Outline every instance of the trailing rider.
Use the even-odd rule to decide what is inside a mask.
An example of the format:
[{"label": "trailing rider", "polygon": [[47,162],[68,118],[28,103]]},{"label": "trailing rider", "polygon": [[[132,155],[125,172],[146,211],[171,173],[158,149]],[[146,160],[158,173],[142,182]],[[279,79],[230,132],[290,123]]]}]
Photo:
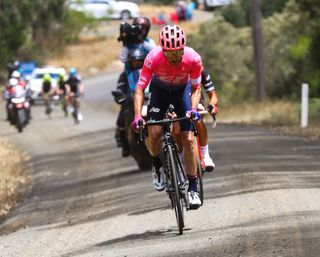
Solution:
[{"label": "trailing rider", "polygon": [[79,112],[80,108],[80,97],[84,92],[84,88],[82,84],[82,79],[80,75],[77,72],[76,68],[72,67],[69,71],[69,76],[67,80],[66,79],[65,84],[67,91],[68,95],[67,100],[68,98],[68,102],[72,107],[74,103],[78,111],[76,119],[77,118],[78,120],[82,120],[82,114]]}]

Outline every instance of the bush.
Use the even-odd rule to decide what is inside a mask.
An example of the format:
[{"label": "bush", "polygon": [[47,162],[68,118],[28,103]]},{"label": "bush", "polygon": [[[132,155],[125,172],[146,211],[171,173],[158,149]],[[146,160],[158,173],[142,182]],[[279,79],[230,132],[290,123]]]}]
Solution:
[{"label": "bush", "polygon": [[[228,102],[253,100],[255,96],[255,88],[253,58],[252,39],[251,27],[236,28],[226,21],[221,17],[216,17],[216,19],[201,26],[199,34],[188,38],[189,43],[201,54],[205,68],[210,72],[215,79],[217,86],[217,90],[223,92],[223,101]],[[308,32],[308,19],[302,14],[294,3],[290,3],[282,14],[275,14],[267,19],[263,19],[264,53],[266,88],[268,96],[275,99],[286,98],[298,98],[300,94],[300,87],[303,80],[303,75],[300,68],[301,60],[293,57],[293,55],[303,58],[308,55],[308,45],[310,41],[307,36],[304,38],[300,36]]]}]

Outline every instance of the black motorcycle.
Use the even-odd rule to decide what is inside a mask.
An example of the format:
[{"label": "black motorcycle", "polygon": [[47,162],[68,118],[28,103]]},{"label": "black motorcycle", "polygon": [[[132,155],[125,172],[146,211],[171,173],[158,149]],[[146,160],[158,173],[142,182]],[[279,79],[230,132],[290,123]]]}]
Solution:
[{"label": "black motorcycle", "polygon": [[18,85],[16,85],[11,96],[10,102],[8,107],[9,107],[10,120],[11,124],[15,125],[19,132],[21,133],[26,124],[28,124],[30,116],[30,103],[27,99],[27,92],[22,86]]},{"label": "black motorcycle", "polygon": [[[116,102],[124,106],[125,123],[124,130],[124,136],[123,143],[122,147],[128,148],[130,152],[130,155],[134,158],[138,165],[141,170],[151,169],[151,157],[147,149],[145,144],[139,140],[139,134],[135,133],[132,129],[131,124],[134,119],[134,92],[136,84],[138,80],[140,71],[136,70],[132,71],[128,77],[129,86],[129,90],[125,94],[123,91],[119,90],[112,91],[112,95],[117,99]],[[148,100],[148,94],[146,91],[145,96],[145,102],[144,109],[147,109],[146,104]]]}]

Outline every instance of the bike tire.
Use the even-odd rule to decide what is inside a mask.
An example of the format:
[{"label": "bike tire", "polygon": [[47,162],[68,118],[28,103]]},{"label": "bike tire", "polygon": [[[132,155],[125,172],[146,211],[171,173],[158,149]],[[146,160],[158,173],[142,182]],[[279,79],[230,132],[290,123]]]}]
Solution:
[{"label": "bike tire", "polygon": [[204,201],[203,184],[203,169],[201,163],[201,161],[198,157],[197,162],[197,175],[198,183],[197,188],[198,186],[198,191],[201,202],[201,206],[202,206]]},{"label": "bike tire", "polygon": [[177,180],[177,169],[175,160],[174,160],[172,147],[169,144],[167,147],[167,152],[168,156],[167,160],[169,165],[168,165],[172,189],[171,196],[173,203],[175,211],[176,218],[179,231],[179,235],[182,235],[183,233],[184,222],[183,211],[182,199],[181,196],[180,191]]},{"label": "bike tire", "polygon": [[24,124],[25,122],[25,111],[23,109],[19,109],[18,111],[17,109],[17,120],[16,125],[19,133],[22,133]]},{"label": "bike tire", "polygon": [[74,99],[73,106],[73,114],[72,114],[74,119],[74,123],[77,124],[79,124],[78,113],[79,113],[78,106],[77,108],[76,104]]}]

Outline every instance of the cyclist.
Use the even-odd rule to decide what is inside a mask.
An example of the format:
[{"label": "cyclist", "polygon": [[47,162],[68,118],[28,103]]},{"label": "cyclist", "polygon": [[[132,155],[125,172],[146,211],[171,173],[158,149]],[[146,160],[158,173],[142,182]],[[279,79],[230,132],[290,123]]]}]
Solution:
[{"label": "cyclist", "polygon": [[[208,136],[207,129],[202,119],[196,123],[196,127],[198,131],[198,135],[200,143],[200,147],[205,165],[205,171],[210,172],[214,171],[215,165],[212,159],[209,154]],[[214,85],[211,79],[210,74],[206,72],[206,70],[202,66],[201,79],[201,83],[205,90],[207,94],[209,99],[209,103],[207,109],[210,113],[210,115],[215,116],[218,112],[218,100]],[[180,128],[176,123],[173,128],[173,132],[177,141],[180,150],[182,148],[181,140],[179,136],[180,132]],[[201,94],[201,100],[197,107],[199,111],[205,111],[204,102],[204,98]]]},{"label": "cyclist", "polygon": [[62,108],[64,113],[67,118],[68,115],[67,108],[67,104],[68,100],[67,97],[67,92],[65,78],[63,73],[60,73],[59,76],[57,83],[59,91],[59,93],[62,103]]},{"label": "cyclist", "polygon": [[[200,119],[197,109],[201,94],[200,82],[201,80],[201,56],[191,48],[187,47],[185,34],[182,28],[177,25],[167,25],[161,31],[159,35],[159,46],[150,51],[145,60],[135,92],[134,105],[135,103],[135,117],[132,126],[135,131],[140,130],[139,121],[145,122],[141,115],[141,111],[144,98],[144,90],[150,82],[150,97],[147,116],[149,120],[159,120],[163,118],[170,103],[174,105],[176,114],[181,117],[192,113],[195,118]],[[192,126],[189,120],[184,120],[180,122],[182,144],[184,149],[183,153],[189,182],[188,195],[190,206],[193,209],[200,207],[201,203],[197,189],[197,166],[194,151],[194,136],[191,130]],[[147,147],[152,157],[153,184],[156,190],[160,191],[164,189],[164,173],[161,160],[159,156],[161,149],[161,143],[162,127],[157,125],[148,127],[148,136],[146,140]],[[192,87],[187,86],[191,83]]]},{"label": "cyclist", "polygon": [[[200,144],[201,150],[203,157],[205,165],[205,169],[207,172],[211,172],[215,169],[215,165],[212,159],[209,154],[208,137],[207,129],[202,119],[200,121],[196,123]],[[201,83],[203,86],[207,94],[209,99],[209,103],[207,109],[210,113],[210,115],[215,116],[218,112],[218,99],[217,94],[209,73],[207,73],[205,69],[202,66],[201,79]],[[200,111],[205,109],[204,104],[204,98],[202,97],[200,102],[198,106],[198,110]]]},{"label": "cyclist", "polygon": [[43,75],[42,86],[42,90],[41,95],[42,93],[43,98],[46,108],[45,112],[46,114],[50,114],[52,110],[51,103],[50,105],[52,94],[53,96],[53,91],[52,82],[50,74],[47,73]]},{"label": "cyclist", "polygon": [[82,120],[82,116],[80,112],[79,113],[80,105],[80,95],[82,95],[84,91],[83,85],[82,84],[82,80],[80,75],[78,75],[76,68],[71,67],[69,71],[69,76],[67,80],[66,79],[65,84],[67,91],[68,95],[67,100],[68,98],[68,103],[72,105],[73,107],[73,100],[75,101],[74,104],[78,111],[78,117],[76,117],[80,120]]},{"label": "cyclist", "polygon": [[119,147],[122,147],[122,156],[125,157],[130,155],[130,151],[129,144],[126,134],[125,129],[125,111],[129,103],[127,101],[127,96],[131,97],[130,96],[130,92],[131,92],[130,88],[134,90],[136,83],[135,75],[134,71],[138,70],[142,68],[145,57],[144,51],[138,48],[130,50],[127,61],[130,69],[125,71],[121,73],[119,78],[116,90],[112,91],[116,102],[121,105],[116,124],[117,125],[115,138]]}]

